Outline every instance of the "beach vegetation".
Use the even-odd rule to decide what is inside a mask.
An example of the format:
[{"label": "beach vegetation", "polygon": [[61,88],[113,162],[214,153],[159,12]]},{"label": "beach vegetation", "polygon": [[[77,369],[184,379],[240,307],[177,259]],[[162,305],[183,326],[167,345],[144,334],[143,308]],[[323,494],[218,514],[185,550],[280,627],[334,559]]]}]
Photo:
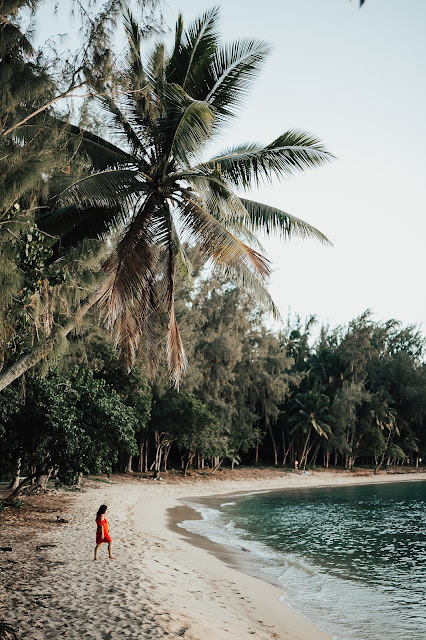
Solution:
[{"label": "beach vegetation", "polygon": [[[82,10],[84,48],[64,57],[33,44],[31,20],[41,1],[3,2],[0,22],[0,469],[15,496],[26,487],[41,490],[51,481],[78,485],[83,474],[167,473],[170,467],[213,474],[223,466],[251,465],[284,469],[371,467],[377,472],[388,466],[419,465],[426,455],[426,374],[423,338],[417,326],[403,326],[396,320],[376,321],[368,310],[344,326],[317,328],[315,317],[291,317],[274,329],[265,320],[265,310],[278,315],[266,286],[270,267],[259,241],[258,232],[328,241],[319,230],[283,211],[248,199],[247,190],[323,164],[332,158],[320,140],[308,133],[289,129],[267,144],[251,142],[212,152],[219,136],[233,122],[268,53],[268,44],[249,38],[222,45],[219,38],[218,11],[212,8],[186,28],[180,15],[169,47],[165,38],[147,43],[158,21],[149,11],[142,20],[119,0],[103,3],[95,16],[84,2],[74,2],[75,11]],[[116,55],[109,35],[123,20],[127,44],[125,55]],[[88,94],[78,95],[79,109],[69,98],[77,87]],[[151,9],[156,2],[141,3]]]},{"label": "beach vegetation", "polygon": [[[186,29],[180,15],[170,50],[160,41],[147,56],[144,51],[146,33],[128,8],[123,15],[128,47],[125,56],[118,59],[113,74],[106,64],[94,64],[100,49],[93,48],[93,61],[84,65],[84,84],[90,91],[103,120],[105,138],[50,113],[50,119],[64,138],[60,171],[49,171],[50,209],[37,216],[38,228],[63,249],[90,239],[101,238],[109,254],[98,271],[99,277],[80,306],[73,306],[68,321],[55,323],[46,339],[35,343],[31,350],[0,375],[0,389],[41,360],[75,329],[76,323],[95,305],[100,306],[102,318],[131,365],[142,348],[148,355],[147,364],[153,368],[158,358],[158,344],[165,344],[169,373],[177,387],[188,363],[175,313],[176,278],[190,270],[182,241],[195,246],[203,260],[222,272],[229,280],[240,283],[258,299],[265,309],[278,316],[265,285],[270,268],[254,233],[278,233],[283,239],[296,236],[329,242],[321,231],[281,210],[236,195],[258,186],[328,162],[332,157],[318,138],[304,131],[286,130],[268,144],[249,142],[219,151],[209,158],[206,149],[236,115],[270,49],[266,43],[248,38],[223,45],[219,40],[217,8],[208,11]],[[21,121],[3,132],[3,137],[21,132]],[[48,251],[57,258],[54,247]]]},{"label": "beach vegetation", "polygon": [[341,328],[322,327],[316,339],[312,337],[313,319],[289,318],[283,330],[277,332],[264,327],[260,310],[248,293],[219,276],[202,270],[193,273],[192,285],[185,281],[177,290],[176,311],[188,349],[189,367],[179,393],[171,387],[165,358],[160,364],[154,382],[147,379],[142,363],[129,371],[114,349],[110,335],[95,325],[70,340],[70,347],[42,378],[28,374],[0,393],[0,459],[3,477],[12,483],[16,477],[29,478],[30,488],[43,487],[48,478],[75,484],[80,474],[121,471],[158,475],[177,469],[186,474],[195,468],[202,474],[210,474],[225,466],[233,468],[235,463],[279,470],[294,469],[297,460],[299,471],[321,468],[369,468],[376,471],[396,466],[421,466],[426,452],[426,433],[424,427],[426,412],[426,370],[423,358],[424,340],[416,327],[403,327],[397,321],[376,322],[368,311]]}]

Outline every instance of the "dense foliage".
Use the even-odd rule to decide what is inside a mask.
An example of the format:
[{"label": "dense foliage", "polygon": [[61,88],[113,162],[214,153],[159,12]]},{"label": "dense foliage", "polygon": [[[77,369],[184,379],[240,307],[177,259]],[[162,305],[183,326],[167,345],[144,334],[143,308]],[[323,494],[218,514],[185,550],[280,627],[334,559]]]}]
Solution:
[{"label": "dense foliage", "polygon": [[[35,282],[52,289],[51,272],[64,258],[97,242],[104,250],[94,283],[82,278],[74,289],[86,301],[80,306],[77,298],[69,303],[69,319],[58,318],[57,307],[52,303],[47,328],[35,347],[0,374],[0,390],[45,357],[75,326],[77,317],[81,317],[95,304],[100,307],[102,319],[132,365],[141,349],[149,353],[148,364],[156,362],[161,342],[166,351],[170,375],[178,388],[187,363],[175,312],[175,292],[178,273],[190,270],[183,247],[186,241],[195,246],[202,259],[251,290],[269,311],[278,313],[265,287],[269,261],[260,253],[255,231],[276,232],[286,239],[297,235],[329,243],[325,236],[309,224],[281,210],[241,197],[235,190],[245,192],[275,177],[279,179],[327,163],[332,157],[320,140],[306,132],[287,130],[268,144],[249,142],[225,149],[207,160],[207,148],[236,115],[270,48],[264,42],[246,38],[222,45],[218,31],[218,9],[209,10],[185,29],[182,16],[177,21],[172,48],[159,41],[150,53],[145,40],[145,28],[127,6],[123,12],[124,29],[128,44],[126,51],[109,65],[98,58],[93,42],[98,36],[90,31],[86,49],[93,54],[74,75],[81,75],[95,110],[82,112],[77,126],[57,111],[54,97],[39,114],[25,93],[19,100],[17,122],[6,123],[0,137],[8,145],[18,138],[25,149],[32,146],[22,136],[40,120],[37,131],[42,149],[41,157],[48,156],[52,166],[33,170],[49,197],[45,202],[36,183],[26,184],[19,190],[11,176],[4,176],[11,195],[4,205],[5,224],[16,219],[29,189],[36,212],[37,234],[42,234],[45,246],[39,264],[47,273]],[[23,74],[28,67],[33,74],[27,51],[22,51],[19,21],[13,27],[17,50],[22,58]],[[61,156],[54,158],[42,144],[46,132]],[[37,86],[42,82],[44,66],[36,69]],[[96,124],[101,119],[105,136],[100,138]],[[7,259],[13,274],[14,253]],[[6,54],[2,61],[7,70],[11,65]],[[6,27],[15,16],[5,14]],[[24,166],[20,174],[30,173]]]},{"label": "dense foliage", "polygon": [[64,481],[74,480],[80,472],[151,471],[155,474],[168,469],[215,468],[223,463],[232,466],[237,463],[288,466],[336,466],[350,468],[361,465],[377,468],[394,464],[415,464],[426,455],[426,367],[423,360],[424,340],[414,327],[403,327],[396,321],[376,322],[368,312],[341,328],[322,327],[314,340],[311,335],[316,326],[313,320],[288,319],[285,329],[277,333],[267,329],[260,320],[259,311],[249,296],[220,278],[201,271],[192,285],[180,287],[177,307],[184,337],[190,347],[189,371],[179,392],[171,388],[165,362],[152,384],[148,382],[140,365],[129,373],[104,333],[89,333],[73,341],[74,347],[46,377],[27,376],[25,383],[15,382],[0,395],[1,461],[2,471],[12,478],[18,459],[27,472],[51,468]]},{"label": "dense foliage", "polygon": [[[303,132],[287,131],[269,144],[248,143],[225,150],[207,161],[204,150],[211,138],[234,116],[269,47],[264,43],[246,39],[222,46],[217,33],[217,10],[208,11],[185,30],[180,16],[170,52],[161,42],[144,58],[144,34],[153,26],[150,12],[142,23],[127,9],[123,20],[128,43],[126,56],[116,61],[108,36],[125,3],[120,0],[105,1],[95,16],[91,1],[73,3],[82,11],[84,48],[66,59],[34,49],[31,39],[31,18],[42,0],[9,0],[0,9],[0,474],[16,483],[22,474],[38,483],[52,475],[65,482],[78,482],[81,474],[118,471],[154,472],[177,468],[187,473],[192,467],[218,469],[221,464],[240,464],[352,466],[415,463],[426,455],[426,372],[423,356],[425,342],[415,327],[403,327],[396,321],[378,322],[367,312],[344,327],[322,328],[314,339],[315,322],[289,318],[285,330],[271,331],[264,323],[262,311],[275,308],[264,286],[269,264],[259,251],[255,230],[327,240],[312,226],[286,213],[234,194],[271,179],[321,164],[331,157],[318,140]],[[72,109],[59,110],[58,101],[84,85],[88,98],[73,120]],[[115,350],[118,341],[132,366]],[[183,344],[189,361],[186,377],[181,380],[186,361]],[[101,300],[104,323],[100,322],[97,304]],[[155,0],[135,3],[152,9]],[[170,387],[170,377],[181,386],[179,391]],[[154,361],[159,367],[155,379],[152,375]]]}]

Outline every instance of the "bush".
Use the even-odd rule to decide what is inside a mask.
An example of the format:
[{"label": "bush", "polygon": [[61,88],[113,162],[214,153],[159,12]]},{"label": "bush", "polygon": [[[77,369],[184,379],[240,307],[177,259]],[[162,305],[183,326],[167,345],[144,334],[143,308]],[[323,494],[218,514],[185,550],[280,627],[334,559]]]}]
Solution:
[{"label": "bush", "polygon": [[7,500],[3,502],[0,502],[0,512],[5,511],[3,510],[7,507],[17,508],[18,509],[22,507],[22,501],[19,499],[10,499],[12,500]]}]

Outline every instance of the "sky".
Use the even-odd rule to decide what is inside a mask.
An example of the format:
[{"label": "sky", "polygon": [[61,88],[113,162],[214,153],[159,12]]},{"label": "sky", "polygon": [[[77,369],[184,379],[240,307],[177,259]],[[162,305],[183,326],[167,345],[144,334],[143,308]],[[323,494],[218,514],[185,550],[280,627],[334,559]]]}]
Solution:
[{"label": "sky", "polygon": [[[186,24],[212,6],[220,6],[220,31],[224,41],[242,37],[255,37],[271,43],[273,49],[241,112],[220,140],[215,141],[215,151],[248,140],[269,142],[289,129],[298,128],[315,134],[336,158],[332,163],[250,193],[249,197],[277,207],[309,222],[328,236],[334,247],[326,247],[314,241],[261,239],[273,267],[269,290],[282,315],[286,317],[289,310],[303,317],[315,314],[320,322],[334,326],[347,323],[369,308],[377,321],[395,318],[405,324],[416,324],[426,333],[426,307],[423,294],[426,185],[423,154],[426,146],[426,86],[425,82],[426,54],[426,0],[367,0],[361,10],[357,0],[167,0],[164,5],[165,22],[172,28],[181,10]],[[56,29],[50,16],[50,28]]]},{"label": "sky", "polygon": [[336,158],[330,165],[308,171],[279,184],[252,192],[251,197],[284,210],[316,226],[333,242],[332,249],[311,241],[293,240],[287,244],[277,239],[263,242],[274,269],[269,289],[282,315],[286,316],[289,308],[303,317],[315,314],[322,323],[345,324],[370,308],[376,320],[398,319],[404,324],[419,324],[426,332],[426,309],[423,284],[426,225],[426,187],[424,154],[426,138],[426,38],[426,0],[368,0],[361,10],[358,0],[224,0],[167,0],[165,14],[167,24],[174,23],[180,10],[186,23],[211,6],[221,6],[220,30],[224,40],[252,36],[270,42],[273,50],[239,118],[234,121],[219,148],[249,140],[268,142],[290,128],[308,130],[321,139]]}]

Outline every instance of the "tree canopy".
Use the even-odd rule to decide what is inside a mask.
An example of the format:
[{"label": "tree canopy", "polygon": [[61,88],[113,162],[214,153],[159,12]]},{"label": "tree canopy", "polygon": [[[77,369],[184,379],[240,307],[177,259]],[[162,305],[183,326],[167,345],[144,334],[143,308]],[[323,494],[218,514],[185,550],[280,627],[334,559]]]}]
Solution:
[{"label": "tree canopy", "polygon": [[[397,320],[376,321],[368,311],[341,328],[322,327],[314,339],[315,318],[291,318],[275,332],[265,324],[264,309],[277,313],[266,288],[270,266],[256,236],[258,231],[328,241],[321,232],[286,212],[248,199],[244,193],[254,186],[329,162],[331,155],[316,137],[304,131],[286,130],[269,143],[247,142],[206,156],[211,141],[235,118],[270,48],[254,38],[224,44],[219,40],[217,8],[208,11],[186,28],[180,15],[169,49],[163,38],[150,48],[145,38],[151,18],[142,21],[127,7],[122,17],[122,1],[108,0],[84,25],[85,48],[64,61],[32,46],[30,29],[24,29],[23,12],[30,16],[41,2],[25,0],[3,3],[0,9],[0,463],[3,475],[17,485],[21,474],[36,482],[53,475],[60,482],[75,482],[82,474],[117,471],[159,472],[178,468],[189,474],[192,468],[216,470],[224,463],[341,467],[416,464],[426,455],[424,340],[416,326],[403,327]],[[116,57],[108,37],[112,20],[123,19],[128,45],[124,56]],[[74,88],[84,86],[88,93],[78,116],[57,105]]]},{"label": "tree canopy", "polygon": [[[85,84],[92,91],[106,134],[105,138],[65,121],[54,113],[38,115],[56,127],[62,143],[64,159],[59,162],[60,171],[42,171],[44,181],[48,175],[49,207],[40,207],[40,192],[36,189],[36,225],[47,239],[50,266],[85,241],[100,239],[108,255],[92,288],[86,287],[89,302],[73,313],[81,317],[95,303],[100,306],[102,317],[131,364],[141,348],[149,354],[148,363],[156,364],[159,338],[164,334],[170,375],[178,387],[186,365],[186,357],[175,314],[175,285],[177,273],[190,271],[183,243],[196,247],[202,259],[251,291],[267,310],[278,314],[265,286],[270,266],[262,254],[255,231],[278,232],[283,238],[297,236],[329,242],[319,230],[281,210],[241,197],[235,193],[273,180],[328,162],[332,156],[314,135],[290,129],[268,144],[250,142],[223,150],[207,160],[205,147],[236,115],[270,48],[265,43],[249,38],[222,45],[218,33],[218,9],[209,10],[185,30],[181,15],[176,25],[174,44],[170,52],[161,41],[147,57],[143,52],[144,32],[128,8],[123,17],[128,43],[127,54],[117,62],[113,83],[109,74],[85,72]],[[25,357],[0,379],[3,387],[45,355],[49,345],[55,346],[58,332],[64,337],[70,332],[59,323],[44,346]],[[13,206],[21,207],[16,189]],[[9,129],[2,133],[6,140],[12,133]],[[12,134],[20,135],[22,124]]]}]

